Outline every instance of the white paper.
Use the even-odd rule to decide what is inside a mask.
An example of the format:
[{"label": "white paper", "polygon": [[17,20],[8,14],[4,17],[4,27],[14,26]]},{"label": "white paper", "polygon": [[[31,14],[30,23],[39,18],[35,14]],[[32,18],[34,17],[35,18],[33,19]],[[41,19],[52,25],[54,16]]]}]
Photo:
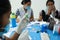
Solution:
[{"label": "white paper", "polygon": [[50,40],[48,34],[44,32],[45,33],[41,33],[41,40]]}]

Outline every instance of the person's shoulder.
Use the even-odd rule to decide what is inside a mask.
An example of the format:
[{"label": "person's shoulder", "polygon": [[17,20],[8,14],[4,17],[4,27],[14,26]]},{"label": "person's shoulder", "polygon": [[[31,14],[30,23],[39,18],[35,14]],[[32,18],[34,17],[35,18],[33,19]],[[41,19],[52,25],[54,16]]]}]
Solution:
[{"label": "person's shoulder", "polygon": [[23,10],[23,7],[19,7],[18,10],[21,11]]},{"label": "person's shoulder", "polygon": [[59,16],[60,15],[60,11],[58,10],[56,10],[56,14],[57,12]]},{"label": "person's shoulder", "polygon": [[29,9],[34,10],[32,8]]},{"label": "person's shoulder", "polygon": [[59,12],[60,14],[60,10],[56,10]]},{"label": "person's shoulder", "polygon": [[59,10],[55,10],[55,13],[60,13],[60,11]]},{"label": "person's shoulder", "polygon": [[45,10],[41,10],[40,13],[46,12],[45,11]]}]

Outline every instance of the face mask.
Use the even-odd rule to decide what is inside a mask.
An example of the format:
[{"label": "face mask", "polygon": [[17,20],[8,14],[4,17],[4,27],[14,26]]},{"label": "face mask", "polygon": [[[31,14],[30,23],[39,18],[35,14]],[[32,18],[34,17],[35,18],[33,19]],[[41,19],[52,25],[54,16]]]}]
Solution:
[{"label": "face mask", "polygon": [[24,9],[30,10],[30,6],[28,6]]},{"label": "face mask", "polygon": [[53,6],[47,6],[46,9],[46,13],[48,13],[48,10],[53,8],[51,7]]},{"label": "face mask", "polygon": [[45,11],[47,15],[49,7],[50,6],[47,6]]},{"label": "face mask", "polygon": [[48,5],[46,8],[47,12],[49,8],[49,7]]},{"label": "face mask", "polygon": [[47,6],[46,9],[48,10],[49,9],[53,9],[53,6]]}]

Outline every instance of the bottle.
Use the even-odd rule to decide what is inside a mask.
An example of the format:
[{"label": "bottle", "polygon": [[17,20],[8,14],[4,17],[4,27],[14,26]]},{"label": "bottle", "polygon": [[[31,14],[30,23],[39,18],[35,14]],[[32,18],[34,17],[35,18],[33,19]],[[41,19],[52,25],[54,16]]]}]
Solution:
[{"label": "bottle", "polygon": [[12,13],[11,16],[11,21],[12,27],[16,27],[16,17],[15,13]]},{"label": "bottle", "polygon": [[41,27],[41,32],[46,32],[46,31],[48,27],[48,25],[44,24],[42,24]]}]

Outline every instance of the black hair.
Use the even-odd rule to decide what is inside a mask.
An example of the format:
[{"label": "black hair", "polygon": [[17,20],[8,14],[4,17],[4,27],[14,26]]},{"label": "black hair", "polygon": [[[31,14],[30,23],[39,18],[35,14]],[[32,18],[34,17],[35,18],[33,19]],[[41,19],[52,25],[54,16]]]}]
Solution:
[{"label": "black hair", "polygon": [[53,2],[54,5],[55,1],[53,0],[47,0],[46,4],[47,6],[48,2]]},{"label": "black hair", "polygon": [[31,2],[31,0],[22,0],[21,4],[23,5],[27,3],[27,2]]},{"label": "black hair", "polygon": [[11,6],[9,0],[0,0],[0,25],[1,27],[2,20],[2,16],[7,12],[11,10]]}]

